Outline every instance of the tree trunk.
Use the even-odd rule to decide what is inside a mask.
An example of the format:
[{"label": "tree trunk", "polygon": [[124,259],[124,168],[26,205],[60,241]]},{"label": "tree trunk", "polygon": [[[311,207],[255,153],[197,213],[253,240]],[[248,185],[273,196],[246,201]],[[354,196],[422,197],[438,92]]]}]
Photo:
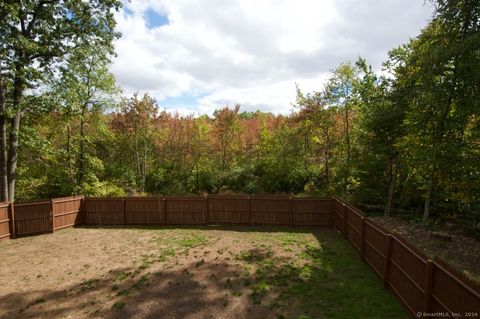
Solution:
[{"label": "tree trunk", "polygon": [[85,156],[84,151],[85,145],[84,147],[85,141],[85,134],[84,129],[85,123],[84,119],[86,106],[85,105],[82,109],[80,119],[80,128],[79,132],[80,136],[79,150],[78,159],[77,185],[81,187],[84,181],[85,171]]},{"label": "tree trunk", "polygon": [[7,120],[6,115],[5,84],[3,80],[2,74],[0,74],[0,201],[4,201],[8,200],[8,188],[7,165]]},{"label": "tree trunk", "polygon": [[394,191],[395,190],[396,176],[396,171],[394,161],[392,161],[394,160],[390,161],[390,183],[389,188],[387,201],[385,209],[385,216],[389,216],[391,212],[392,208]]},{"label": "tree trunk", "polygon": [[15,112],[15,116],[11,120],[9,136],[7,156],[7,173],[8,195],[8,200],[13,202],[15,198],[15,190],[16,172],[18,156],[19,134],[20,125],[22,113],[21,106],[20,106],[24,88],[23,71],[19,65],[15,65],[15,69],[16,73],[13,85],[13,102],[12,107]]},{"label": "tree trunk", "polygon": [[142,190],[144,193],[145,189],[146,181],[147,161],[147,143],[146,138],[145,136],[144,145],[143,163],[142,178]]},{"label": "tree trunk", "polygon": [[74,178],[72,160],[72,154],[71,137],[72,133],[71,130],[70,119],[68,119],[67,122],[66,126],[67,130],[67,161],[68,177],[70,182],[74,184]]},{"label": "tree trunk", "polygon": [[328,128],[324,130],[325,137],[326,143],[325,141],[324,155],[325,166],[324,168],[325,182],[328,192],[330,182],[329,165],[329,153],[330,149],[329,148],[330,142],[330,138],[328,130]]},{"label": "tree trunk", "polygon": [[345,194],[347,192],[348,186],[348,180],[350,172],[350,159],[351,155],[350,136],[350,132],[349,113],[348,102],[347,100],[345,107],[345,136],[347,147],[347,152],[345,166],[344,187]]},{"label": "tree trunk", "polygon": [[425,200],[424,211],[422,219],[422,220],[425,224],[428,220],[430,213],[431,199],[433,191],[434,181],[434,168],[432,168],[432,170],[428,183],[426,195]]},{"label": "tree trunk", "polygon": [[19,135],[20,123],[22,114],[21,110],[17,110],[15,116],[11,120],[9,140],[9,148],[7,164],[8,186],[8,200],[13,202],[15,198],[15,190],[16,172],[18,156]]}]

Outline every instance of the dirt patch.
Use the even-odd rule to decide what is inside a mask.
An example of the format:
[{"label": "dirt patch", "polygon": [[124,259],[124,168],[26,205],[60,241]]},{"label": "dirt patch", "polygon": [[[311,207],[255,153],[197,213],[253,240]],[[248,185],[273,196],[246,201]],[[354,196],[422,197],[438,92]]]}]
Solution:
[{"label": "dirt patch", "polygon": [[441,229],[431,230],[420,224],[416,223],[410,223],[397,217],[372,217],[372,219],[396,233],[401,235],[431,258],[439,258],[460,271],[475,282],[480,283],[480,242],[476,239],[465,236],[456,232],[452,232],[446,229]]},{"label": "dirt patch", "polygon": [[366,265],[360,262],[357,254],[345,240],[331,229],[220,227],[200,227],[196,228],[164,227],[156,229],[86,228],[81,227],[57,232],[53,234],[1,242],[2,257],[0,271],[0,317],[11,318],[255,318],[317,318],[374,317],[407,318],[407,314],[390,293],[382,289],[381,282]]}]

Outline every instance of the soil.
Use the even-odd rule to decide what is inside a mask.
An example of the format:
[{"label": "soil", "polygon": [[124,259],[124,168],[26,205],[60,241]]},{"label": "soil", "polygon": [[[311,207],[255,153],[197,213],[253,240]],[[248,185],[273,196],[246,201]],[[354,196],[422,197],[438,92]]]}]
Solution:
[{"label": "soil", "polygon": [[428,228],[421,224],[409,222],[398,217],[370,217],[374,220],[386,228],[402,236],[432,259],[439,259],[445,262],[462,273],[476,284],[480,284],[480,241],[474,238],[465,235],[457,231],[452,231],[446,228],[442,228],[433,230]]},{"label": "soil", "polygon": [[[380,281],[366,265],[359,262],[357,254],[343,238],[331,229],[286,229],[234,227],[201,227],[197,228],[165,227],[156,229],[142,228],[92,228],[80,227],[67,229],[50,234],[0,242],[0,318],[7,318],[222,318],[313,318],[366,316],[363,312],[372,313],[374,317],[382,313],[391,318],[407,318],[407,314],[391,294],[382,289]],[[357,287],[358,292],[352,291],[351,286]],[[350,309],[344,305],[357,305]]]}]

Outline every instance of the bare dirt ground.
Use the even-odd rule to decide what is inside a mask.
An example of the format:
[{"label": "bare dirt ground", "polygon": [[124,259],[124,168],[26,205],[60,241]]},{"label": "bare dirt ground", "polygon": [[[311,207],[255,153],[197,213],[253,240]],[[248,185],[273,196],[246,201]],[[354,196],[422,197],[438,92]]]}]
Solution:
[{"label": "bare dirt ground", "polygon": [[406,312],[389,292],[382,289],[381,282],[366,265],[361,263],[356,253],[344,239],[331,229],[219,227],[116,228],[67,228],[54,234],[0,241],[0,318],[303,318],[407,318]]},{"label": "bare dirt ground", "polygon": [[415,223],[411,223],[397,217],[371,217],[373,219],[392,231],[401,235],[414,245],[422,250],[428,256],[432,258],[439,258],[455,268],[461,272],[473,281],[480,285],[480,241],[457,232],[453,232],[447,229],[441,230],[431,230],[420,224]]}]

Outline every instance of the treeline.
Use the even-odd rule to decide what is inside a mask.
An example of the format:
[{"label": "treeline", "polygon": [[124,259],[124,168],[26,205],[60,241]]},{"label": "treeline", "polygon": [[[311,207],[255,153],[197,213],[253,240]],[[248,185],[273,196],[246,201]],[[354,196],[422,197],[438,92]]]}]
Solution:
[{"label": "treeline", "polygon": [[419,36],[390,52],[381,76],[374,72],[365,60],[342,64],[334,70],[326,84],[314,92],[303,92],[299,86],[293,112],[290,116],[258,112],[243,112],[240,105],[220,108],[211,116],[182,116],[166,113],[150,95],[135,96],[117,102],[112,98],[118,91],[108,69],[110,53],[86,45],[69,53],[55,76],[45,78],[49,92],[24,100],[44,106],[25,114],[19,134],[20,140],[17,197],[22,199],[80,193],[97,196],[113,196],[142,194],[267,193],[337,195],[346,197],[357,202],[380,205],[388,215],[394,209],[411,210],[426,222],[432,216],[446,221],[463,222],[473,231],[480,231],[480,8],[475,0],[435,1],[436,11],[432,20]]}]

